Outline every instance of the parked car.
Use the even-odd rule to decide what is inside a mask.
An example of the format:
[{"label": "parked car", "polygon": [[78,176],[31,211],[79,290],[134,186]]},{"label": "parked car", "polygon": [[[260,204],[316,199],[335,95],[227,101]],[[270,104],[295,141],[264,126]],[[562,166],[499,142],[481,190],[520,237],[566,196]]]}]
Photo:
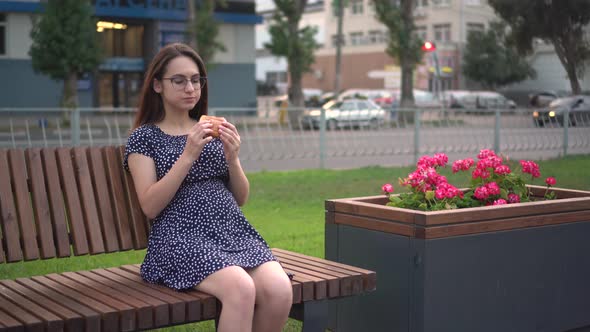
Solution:
[{"label": "parked car", "polygon": [[558,98],[549,103],[548,107],[538,109],[533,112],[533,118],[535,125],[542,127],[551,124],[555,124],[564,125],[565,112],[569,110],[569,124],[575,126],[579,123],[590,123],[590,96],[580,95],[574,95],[576,96]]},{"label": "parked car", "polygon": [[514,109],[517,107],[516,103],[497,92],[491,91],[478,91],[456,90],[449,90],[443,92],[445,103],[446,106],[450,108],[461,108],[469,110],[490,110],[499,108],[502,109]]},{"label": "parked car", "polygon": [[[433,93],[423,90],[415,89],[413,90],[415,106],[419,108],[442,108],[442,103],[437,99]],[[374,100],[375,103],[386,109],[394,109],[398,108],[401,101],[401,90],[393,90],[390,92],[390,96],[381,97]]]},{"label": "parked car", "polygon": [[471,91],[463,90],[447,90],[442,92],[443,98],[446,108],[466,108],[469,106],[475,106],[475,95]]},{"label": "parked car", "polygon": [[347,89],[338,95],[337,101],[341,101],[347,99],[353,99],[351,98],[362,99],[366,99],[374,101],[376,99],[390,96],[390,91],[381,89]]},{"label": "parked car", "polygon": [[[326,126],[327,130],[334,130],[338,128],[351,128],[366,127],[377,128],[386,121],[387,112],[370,100],[356,99],[347,99],[342,101],[330,101],[321,107],[325,110]],[[302,121],[302,127],[305,129],[319,129],[320,125],[321,109],[307,111],[303,116]]]}]

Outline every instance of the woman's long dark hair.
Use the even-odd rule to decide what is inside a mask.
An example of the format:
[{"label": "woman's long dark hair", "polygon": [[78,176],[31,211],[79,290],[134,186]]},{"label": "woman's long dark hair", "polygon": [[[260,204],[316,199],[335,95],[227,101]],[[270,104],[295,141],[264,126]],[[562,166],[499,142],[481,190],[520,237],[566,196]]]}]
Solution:
[{"label": "woman's long dark hair", "polygon": [[[199,70],[200,76],[206,77],[206,69],[203,61],[197,53],[189,46],[181,43],[173,43],[162,48],[151,61],[145,76],[139,102],[139,106],[135,119],[133,129],[147,123],[153,123],[158,122],[164,119],[165,112],[161,95],[153,90],[153,83],[154,79],[161,80],[166,70],[168,63],[173,59],[180,56],[185,56],[191,58],[197,65]],[[208,110],[208,84],[204,84],[201,88],[201,96],[194,108],[189,111],[189,116],[194,119],[198,120],[201,115],[206,115]]]}]

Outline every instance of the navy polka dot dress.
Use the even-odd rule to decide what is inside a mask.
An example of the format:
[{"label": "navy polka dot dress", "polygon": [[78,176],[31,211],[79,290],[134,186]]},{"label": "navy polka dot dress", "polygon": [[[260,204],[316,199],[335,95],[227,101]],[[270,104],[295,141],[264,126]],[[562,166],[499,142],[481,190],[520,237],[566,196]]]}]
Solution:
[{"label": "navy polka dot dress", "polygon": [[[198,284],[209,275],[228,266],[240,266],[246,268],[252,268],[269,261],[276,261],[264,240],[245,218],[228,187],[229,174],[221,140],[213,138],[204,148],[199,158],[193,165],[174,197],[168,205],[153,221],[149,237],[146,256],[141,268],[141,275],[146,281],[165,285],[171,288],[179,290],[190,288]],[[183,152],[187,136],[174,136],[166,134],[155,124],[146,124],[134,130],[128,139],[123,162],[125,169],[129,170],[127,162],[129,154],[138,153],[151,157],[155,163],[158,181],[164,176]]]}]

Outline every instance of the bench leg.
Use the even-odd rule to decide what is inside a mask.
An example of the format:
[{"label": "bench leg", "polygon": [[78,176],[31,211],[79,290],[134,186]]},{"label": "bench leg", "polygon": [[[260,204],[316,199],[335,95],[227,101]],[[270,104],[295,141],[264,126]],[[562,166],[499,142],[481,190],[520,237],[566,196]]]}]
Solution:
[{"label": "bench leg", "polygon": [[320,300],[318,301],[310,301],[293,305],[289,316],[303,322],[302,332],[324,332],[328,325],[328,305],[327,300]]}]

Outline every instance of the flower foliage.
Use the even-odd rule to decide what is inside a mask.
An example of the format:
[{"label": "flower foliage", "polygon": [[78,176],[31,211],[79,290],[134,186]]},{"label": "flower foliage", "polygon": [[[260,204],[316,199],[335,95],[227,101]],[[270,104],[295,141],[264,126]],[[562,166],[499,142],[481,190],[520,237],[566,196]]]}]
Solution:
[{"label": "flower foliage", "polygon": [[[399,195],[391,195],[395,188],[389,183],[382,186],[382,192],[389,197],[390,201],[387,205],[402,208],[427,211],[431,211],[495,205],[511,204],[530,201],[530,194],[524,179],[530,176],[531,180],[541,176],[539,167],[534,161],[520,160],[521,171],[517,173],[512,171],[510,167],[501,156],[496,155],[493,150],[483,149],[477,156],[477,161],[471,158],[456,161],[452,163],[452,173],[471,172],[470,188],[464,191],[450,184],[445,176],[438,173],[438,169],[447,166],[448,158],[444,153],[439,153],[432,156],[422,156],[417,163],[417,169],[405,178],[399,180],[400,185],[409,187],[410,191]],[[547,190],[556,184],[555,177],[548,177],[546,180],[547,188],[544,199],[555,199],[555,193]]]}]

